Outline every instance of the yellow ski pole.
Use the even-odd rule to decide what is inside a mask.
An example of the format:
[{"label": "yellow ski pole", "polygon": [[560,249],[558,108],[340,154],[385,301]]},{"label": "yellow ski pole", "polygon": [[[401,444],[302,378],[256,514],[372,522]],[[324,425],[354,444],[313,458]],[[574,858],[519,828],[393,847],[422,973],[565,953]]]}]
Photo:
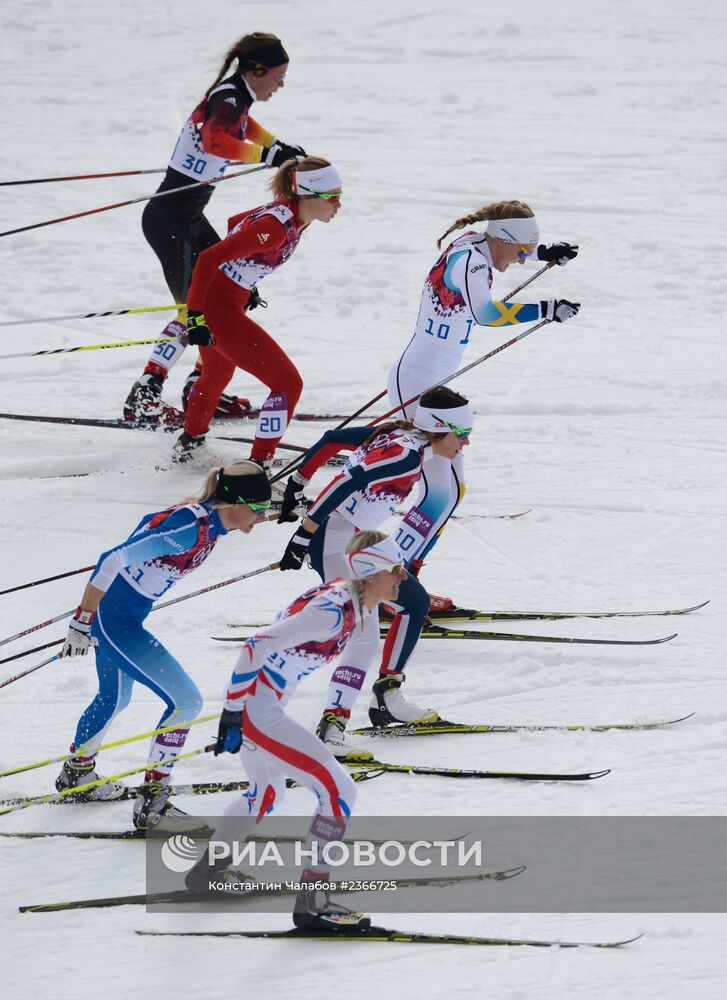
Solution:
[{"label": "yellow ski pole", "polygon": [[[218,716],[205,716],[183,724],[178,723],[133,736],[106,743],[99,746],[95,752],[114,748],[141,740],[154,737],[158,735],[199,724],[215,720]],[[64,762],[74,756],[84,756],[85,746],[80,746],[74,755],[70,753],[0,772],[0,778],[44,767],[51,764]]]},{"label": "yellow ski pole", "polygon": [[[0,816],[36,805],[60,801],[66,797],[81,794],[101,785],[144,771],[148,770],[148,762],[143,765],[107,777],[101,778],[83,785],[77,786],[43,796],[31,798],[12,806],[0,810]],[[180,760],[190,758],[210,752],[214,749],[215,743],[202,748],[170,758],[164,762],[166,767]]]},{"label": "yellow ski pole", "polygon": [[0,327],[17,326],[45,322],[52,322],[93,318],[100,318],[112,316],[131,315],[173,310],[179,310],[185,308],[185,303],[160,306],[128,308],[99,311],[82,314],[77,314],[47,317],[37,317],[25,319],[0,322]]},{"label": "yellow ski pole", "polygon": [[44,356],[85,351],[92,351],[113,348],[120,348],[134,346],[155,344],[169,342],[175,338],[166,338],[159,338],[119,342],[105,343],[62,348],[50,349],[32,352],[25,352],[0,356],[0,360],[4,360],[40,356]]}]

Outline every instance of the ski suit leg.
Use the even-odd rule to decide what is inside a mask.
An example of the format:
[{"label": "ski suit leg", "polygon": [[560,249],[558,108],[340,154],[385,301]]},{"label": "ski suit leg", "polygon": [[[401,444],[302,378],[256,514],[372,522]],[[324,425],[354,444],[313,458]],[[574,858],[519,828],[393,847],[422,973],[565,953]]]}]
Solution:
[{"label": "ski suit leg", "polygon": [[214,345],[200,349],[203,362],[202,374],[189,396],[186,429],[189,435],[198,436],[206,433],[214,411],[235,367],[239,367],[264,383],[271,390],[261,409],[252,450],[252,459],[259,461],[271,457],[284,433],[301,394],[303,383],[297,368],[270,335],[241,311],[239,300],[233,303],[218,299],[206,309],[206,319],[215,339]]},{"label": "ski suit leg", "polygon": [[382,660],[379,672],[380,676],[402,673],[413,652],[426,619],[430,604],[429,595],[420,582],[412,575],[408,573],[407,578],[400,587],[397,600],[388,603],[398,612],[394,618],[384,643]]},{"label": "ski suit leg", "polygon": [[351,815],[357,794],[357,788],[348,771],[338,763],[326,746],[313,734],[287,716],[274,695],[261,694],[248,697],[245,702],[243,720],[243,741],[240,753],[241,762],[250,780],[250,789],[242,798],[249,815],[261,817],[270,812],[281,800],[285,792],[285,778],[289,777],[313,792],[318,800],[317,814],[332,817],[345,817]]},{"label": "ski suit leg", "polygon": [[[352,708],[364,682],[366,674],[379,649],[379,632],[378,615],[367,615],[348,643],[337,666],[332,675],[324,707],[324,713],[332,713],[346,720],[350,718]],[[356,531],[353,525],[334,512],[314,535],[311,544],[311,565],[324,582],[347,576],[347,567],[344,557],[345,549]]]},{"label": "ski suit leg", "polygon": [[[317,848],[318,858],[326,841],[343,839],[347,817],[351,815],[357,796],[357,787],[350,775],[317,737],[289,718],[273,695],[257,694],[246,699],[243,711],[243,733],[240,760],[250,783],[248,791],[235,798],[214,830],[213,839],[230,842],[243,841],[252,834],[262,819],[279,805],[285,794],[287,776],[314,792],[318,802],[308,835],[307,849]],[[319,864],[311,863],[304,870],[300,880],[306,880],[306,871],[315,878],[326,877]]]},{"label": "ski suit leg", "polygon": [[73,742],[70,749],[72,754],[87,760],[95,757],[97,747],[102,743],[106,732],[115,716],[126,708],[130,700],[134,682],[128,675],[119,670],[117,665],[105,654],[105,648],[99,647],[96,652],[96,669],[99,685],[98,693],[82,714],[78,722]]},{"label": "ski suit leg", "polygon": [[[138,681],[159,696],[165,703],[166,707],[155,728],[179,724],[180,728],[152,739],[148,759],[148,767],[161,777],[169,775],[172,765],[164,762],[181,751],[188,732],[188,724],[199,715],[203,702],[200,691],[181,665],[143,626],[143,620],[114,612],[115,606],[110,610],[104,609],[102,601],[93,624],[93,633],[99,642],[98,652],[100,688],[99,694],[83,715],[77,730],[75,744],[90,747],[92,751],[99,745],[112,718],[128,704],[134,680]],[[113,675],[115,671],[117,677],[115,689]],[[104,682],[101,688],[102,671]],[[112,707],[115,690],[116,699]]]},{"label": "ski suit leg", "polygon": [[[219,242],[220,238],[205,216],[187,221],[168,215],[161,206],[152,201],[147,204],[142,215],[142,230],[147,241],[161,263],[165,280],[175,302],[184,304],[191,279],[193,269],[200,252]],[[181,308],[177,319],[170,321],[159,336],[172,338],[169,343],[153,345],[144,373],[158,375],[164,379],[185,350],[185,346],[175,339],[184,328],[186,321],[186,308]]]},{"label": "ski suit leg", "polygon": [[392,419],[411,419],[417,406],[418,396],[427,389],[437,384],[438,380],[446,378],[454,369],[440,365],[436,367],[417,354],[415,343],[413,338],[390,369],[387,380],[387,389],[390,407],[402,406],[414,397],[414,401],[393,415]]}]

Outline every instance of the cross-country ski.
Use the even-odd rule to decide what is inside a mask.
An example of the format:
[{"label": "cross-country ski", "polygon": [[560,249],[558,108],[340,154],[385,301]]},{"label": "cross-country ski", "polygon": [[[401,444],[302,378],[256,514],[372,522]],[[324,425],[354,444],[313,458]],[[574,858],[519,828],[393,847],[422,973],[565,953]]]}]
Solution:
[{"label": "cross-country ski", "polygon": [[[2,269],[0,451],[3,499],[0,652],[0,871],[4,903],[2,982],[9,997],[123,1000],[141,993],[295,1000],[320,991],[365,1000],[375,991],[423,1000],[464,995],[581,1000],[584,992],[626,998],[722,1000],[724,946],[719,815],[727,798],[725,441],[723,229],[726,9],[716,1],[600,3],[443,4],[439,2],[199,3],[15,3],[2,19],[5,142],[0,163]],[[249,875],[260,899],[225,906]],[[220,906],[198,906],[209,885],[220,889]],[[341,892],[342,872],[371,891]],[[276,891],[277,847],[289,882]],[[398,889],[375,892],[382,869]]]}]

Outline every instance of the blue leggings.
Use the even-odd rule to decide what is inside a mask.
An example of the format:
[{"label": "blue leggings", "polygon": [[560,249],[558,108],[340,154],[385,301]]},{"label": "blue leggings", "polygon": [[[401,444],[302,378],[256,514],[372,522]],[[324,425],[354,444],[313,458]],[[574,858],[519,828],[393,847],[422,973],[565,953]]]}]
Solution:
[{"label": "blue leggings", "polygon": [[97,639],[96,666],[99,683],[99,692],[78,721],[72,752],[78,749],[84,757],[92,757],[115,716],[129,705],[134,682],[138,681],[155,693],[164,701],[166,707],[155,729],[179,723],[180,729],[152,738],[147,766],[157,779],[168,776],[173,765],[166,760],[180,753],[189,729],[183,727],[197,717],[202,709],[203,699],[200,691],[181,665],[142,624],[151,607],[151,603],[140,598],[129,585],[118,579],[101,602],[92,627],[92,634]]}]

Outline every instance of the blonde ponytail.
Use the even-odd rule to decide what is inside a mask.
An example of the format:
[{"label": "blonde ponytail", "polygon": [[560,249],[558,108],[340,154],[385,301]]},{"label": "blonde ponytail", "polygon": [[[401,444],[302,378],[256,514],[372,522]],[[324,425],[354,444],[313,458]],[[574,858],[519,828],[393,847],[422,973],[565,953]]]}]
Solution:
[{"label": "blonde ponytail", "polygon": [[319,169],[331,165],[329,161],[323,158],[314,156],[308,156],[298,162],[294,159],[288,160],[279,168],[267,186],[272,192],[276,200],[285,199],[296,199],[300,196],[296,195],[293,174],[294,169],[305,171]]},{"label": "blonde ponytail", "polygon": [[442,242],[453,232],[466,226],[475,224],[482,221],[509,218],[530,218],[534,216],[534,212],[526,203],[516,200],[494,202],[456,220],[440,238],[437,242],[437,247],[441,248]]},{"label": "blonde ponytail", "polygon": [[[218,483],[218,479],[223,467],[214,467],[210,469],[199,493],[184,499],[181,504],[194,503],[204,503],[214,500],[213,507],[230,505],[215,499]],[[247,475],[256,476],[260,475],[261,471],[260,465],[250,460],[245,459],[223,468],[226,474],[232,476],[243,476]]]},{"label": "blonde ponytail", "polygon": [[[346,554],[353,554],[363,549],[376,544],[387,538],[386,533],[376,530],[365,530],[355,534],[349,542],[346,548]],[[362,620],[361,626],[363,630],[363,617],[365,609],[365,580],[350,580],[349,584],[358,601],[359,611]]]}]

